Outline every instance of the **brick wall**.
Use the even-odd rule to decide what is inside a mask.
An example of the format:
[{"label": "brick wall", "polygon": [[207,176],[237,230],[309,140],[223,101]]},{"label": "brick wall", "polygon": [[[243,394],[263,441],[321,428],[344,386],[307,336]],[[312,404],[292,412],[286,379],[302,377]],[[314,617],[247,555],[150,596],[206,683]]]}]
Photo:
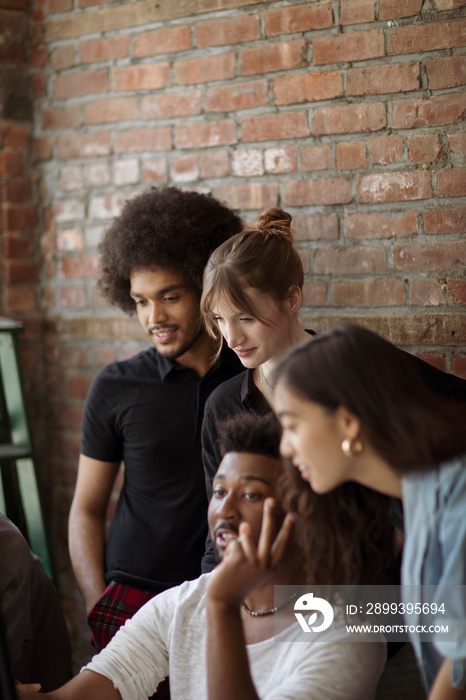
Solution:
[{"label": "brick wall", "polygon": [[[94,288],[99,266],[96,248],[103,230],[129,197],[150,186],[169,184],[211,192],[252,220],[263,206],[278,203],[292,212],[306,273],[304,317],[307,325],[322,331],[343,317],[362,322],[443,369],[466,377],[465,331],[466,181],[464,118],[466,107],[466,3],[458,0],[334,0],[254,3],[250,0],[134,0],[33,0],[25,57],[17,59],[16,46],[8,45],[13,62],[29,61],[29,93],[34,95],[34,143],[30,145],[30,121],[20,123],[3,142],[1,173],[9,182],[8,227],[3,234],[5,309],[33,329],[40,313],[40,339],[46,362],[41,397],[47,409],[47,452],[42,451],[42,463],[53,474],[51,521],[63,589],[73,612],[78,600],[69,571],[66,546],[66,518],[75,478],[83,400],[96,369],[113,359],[127,357],[143,346],[137,322],[106,306]],[[1,0],[3,26],[28,11],[27,0]],[[29,189],[40,176],[40,208]],[[23,158],[28,158],[33,179],[23,181]],[[84,626],[79,612],[71,624]]]}]

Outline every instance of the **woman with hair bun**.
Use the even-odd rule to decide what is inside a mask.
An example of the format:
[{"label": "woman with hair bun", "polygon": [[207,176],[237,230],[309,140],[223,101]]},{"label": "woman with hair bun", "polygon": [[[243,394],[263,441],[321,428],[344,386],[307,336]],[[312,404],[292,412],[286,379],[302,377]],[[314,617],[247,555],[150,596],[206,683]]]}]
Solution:
[{"label": "woman with hair bun", "polygon": [[[314,332],[303,330],[297,314],[301,305],[304,274],[300,257],[295,247],[290,214],[277,207],[271,207],[261,214],[255,227],[246,229],[219,246],[211,255],[204,272],[203,292],[201,300],[201,310],[207,330],[212,336],[225,342],[238,356],[246,369],[233,380],[225,382],[212,393],[206,405],[202,432],[204,465],[208,498],[212,496],[211,483],[221,460],[217,439],[216,422],[240,413],[250,412],[257,415],[264,415],[272,411],[269,401],[271,392],[270,375],[277,362],[294,346],[309,337]],[[203,571],[209,571],[217,563],[210,546],[203,563]]]}]

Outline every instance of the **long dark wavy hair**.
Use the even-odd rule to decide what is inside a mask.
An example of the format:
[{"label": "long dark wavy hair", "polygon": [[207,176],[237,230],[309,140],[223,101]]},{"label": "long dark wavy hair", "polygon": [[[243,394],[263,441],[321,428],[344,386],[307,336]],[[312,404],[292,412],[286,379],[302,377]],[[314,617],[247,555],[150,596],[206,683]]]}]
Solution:
[{"label": "long dark wavy hair", "polygon": [[[332,412],[342,405],[359,417],[361,424],[361,437],[397,471],[429,469],[466,452],[466,405],[436,394],[427,384],[418,360],[367,329],[351,324],[344,324],[328,334],[317,337],[292,350],[278,365],[274,374],[275,385],[282,382],[297,397],[317,403]],[[280,482],[282,507],[298,515],[296,533],[306,554],[305,567],[310,581],[319,584],[379,584],[393,581],[397,570],[397,554],[389,517],[390,498],[356,483],[343,484],[327,494],[316,494],[291,464]]]}]

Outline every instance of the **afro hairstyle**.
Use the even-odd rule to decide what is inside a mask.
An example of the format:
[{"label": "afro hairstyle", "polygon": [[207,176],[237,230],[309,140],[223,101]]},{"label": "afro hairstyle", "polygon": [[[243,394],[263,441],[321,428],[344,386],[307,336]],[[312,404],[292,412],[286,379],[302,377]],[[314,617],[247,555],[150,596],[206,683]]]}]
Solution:
[{"label": "afro hairstyle", "polygon": [[249,413],[243,413],[218,423],[217,424],[221,457],[230,452],[257,454],[263,455],[280,460],[280,450],[281,428],[277,418],[273,413],[263,416],[259,416]]},{"label": "afro hairstyle", "polygon": [[134,313],[136,306],[130,295],[130,276],[134,271],[159,267],[181,274],[189,287],[201,294],[203,270],[212,251],[230,237],[243,229],[241,219],[231,210],[209,195],[184,191],[171,187],[160,189],[153,188],[127,201],[120,216],[115,219],[105,234],[99,246],[101,257],[102,274],[97,285],[104,297],[127,313]]}]

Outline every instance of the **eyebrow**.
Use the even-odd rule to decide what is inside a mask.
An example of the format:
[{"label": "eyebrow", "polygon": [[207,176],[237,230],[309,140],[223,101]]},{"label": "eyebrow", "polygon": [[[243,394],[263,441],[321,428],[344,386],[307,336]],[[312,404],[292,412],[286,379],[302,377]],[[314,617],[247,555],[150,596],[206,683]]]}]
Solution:
[{"label": "eyebrow", "polygon": [[[273,485],[269,481],[263,478],[255,476],[249,475],[251,476],[246,476],[240,477],[240,481],[244,481],[248,482],[253,481],[258,481],[265,484],[266,485],[271,487]],[[224,479],[227,477],[223,474],[219,473],[214,476],[214,481],[218,479]]]},{"label": "eyebrow", "polygon": [[[185,285],[179,284],[172,284],[157,291],[156,294],[158,296],[162,296],[170,292],[180,289],[185,289]],[[145,295],[139,293],[135,291],[130,291],[130,296],[133,298],[141,298]]]}]

